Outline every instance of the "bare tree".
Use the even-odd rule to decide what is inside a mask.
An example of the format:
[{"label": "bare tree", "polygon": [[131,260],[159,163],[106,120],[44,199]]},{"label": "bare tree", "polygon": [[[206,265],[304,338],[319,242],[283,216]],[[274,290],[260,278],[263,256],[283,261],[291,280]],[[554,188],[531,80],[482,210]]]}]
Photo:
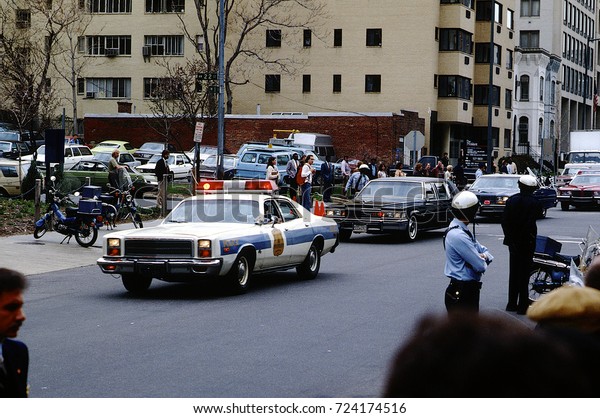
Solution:
[{"label": "bare tree", "polygon": [[92,19],[92,15],[85,12],[85,8],[81,8],[73,1],[62,1],[55,5],[55,14],[61,13],[65,19],[67,16],[72,23],[65,26],[63,30],[57,37],[57,41],[53,53],[52,65],[56,74],[64,80],[69,87],[70,92],[70,97],[66,96],[63,99],[71,104],[72,114],[72,133],[80,133],[80,129],[78,119],[78,102],[77,98],[78,82],[85,68],[89,61],[85,56],[79,53],[79,47],[80,35],[85,33]]},{"label": "bare tree", "polygon": [[182,65],[170,62],[162,59],[155,64],[163,69],[161,77],[146,81],[150,83],[145,87],[150,99],[150,108],[154,116],[153,118],[147,118],[149,125],[164,138],[165,142],[175,142],[178,148],[183,149],[172,129],[175,124],[183,119],[193,130],[197,121],[211,114],[209,108],[212,94],[204,88],[202,83],[198,79],[198,74],[205,73],[206,69],[204,63],[199,60],[188,60]]},{"label": "bare tree", "polygon": [[[225,5],[225,40],[224,80],[226,95],[226,113],[233,113],[233,85],[241,85],[249,83],[250,75],[254,69],[268,69],[278,73],[294,75],[305,66],[300,54],[282,57],[277,55],[272,48],[264,48],[265,30],[286,31],[285,36],[279,41],[297,45],[298,52],[303,48],[300,35],[302,30],[309,30],[316,39],[322,39],[321,26],[327,19],[326,2],[322,0],[223,0]],[[198,20],[205,44],[199,52],[208,72],[216,72],[219,60],[219,0],[194,0]],[[195,32],[183,24],[188,39],[196,46],[197,41]]]},{"label": "bare tree", "polygon": [[39,130],[44,130],[52,125],[58,103],[55,92],[50,82],[50,70],[56,50],[57,41],[63,31],[78,20],[79,14],[67,12],[76,8],[76,0],[62,0],[51,2],[44,0],[30,0],[25,2],[17,0],[5,0],[0,5],[0,18],[2,22],[0,41],[2,57],[3,81],[0,85],[0,109],[5,113],[10,114],[21,132]]}]

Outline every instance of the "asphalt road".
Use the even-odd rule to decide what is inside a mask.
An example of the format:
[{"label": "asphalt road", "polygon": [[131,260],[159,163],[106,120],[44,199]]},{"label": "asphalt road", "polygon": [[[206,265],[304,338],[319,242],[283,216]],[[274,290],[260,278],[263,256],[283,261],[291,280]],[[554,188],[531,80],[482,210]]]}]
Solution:
[{"label": "asphalt road", "polygon": [[[30,397],[84,398],[89,397],[291,397],[380,397],[392,355],[410,333],[417,319],[427,313],[444,313],[443,293],[448,281],[443,277],[442,230],[423,233],[416,243],[398,243],[386,236],[353,236],[350,243],[343,243],[336,252],[323,258],[319,277],[312,281],[299,281],[293,271],[257,277],[252,290],[244,296],[228,296],[213,284],[188,285],[154,282],[146,297],[131,297],[125,292],[119,280],[103,274],[94,266],[30,275],[25,307],[28,318],[19,335],[30,347]],[[502,235],[499,223],[482,221],[476,228],[477,238],[496,256],[484,278],[481,300],[481,311],[493,311],[532,325],[526,318],[505,312],[508,264],[508,251],[501,243]],[[563,253],[578,254],[577,243],[584,237],[590,224],[600,231],[599,212],[551,209],[547,218],[538,222],[539,234],[549,235],[563,243]],[[64,253],[56,256],[69,257],[69,246],[62,246]]]}]

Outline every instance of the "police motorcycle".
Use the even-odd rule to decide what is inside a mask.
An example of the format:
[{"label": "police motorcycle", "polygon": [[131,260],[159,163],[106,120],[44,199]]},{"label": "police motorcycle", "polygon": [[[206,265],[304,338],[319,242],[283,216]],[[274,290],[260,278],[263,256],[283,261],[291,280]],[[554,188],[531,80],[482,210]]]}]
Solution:
[{"label": "police motorcycle", "polygon": [[542,236],[537,236],[536,249],[534,254],[532,271],[529,280],[529,298],[532,302],[538,300],[541,295],[566,284],[573,286],[583,286],[583,275],[594,257],[600,253],[600,237],[596,231],[590,226],[584,239],[579,245],[581,249],[581,254],[575,256],[560,254],[562,244],[548,237]]},{"label": "police motorcycle", "polygon": [[104,219],[104,224],[110,229],[115,228],[118,221],[129,219],[131,220],[135,228],[143,228],[143,222],[137,208],[133,194],[134,189],[132,180],[126,169],[122,168],[118,170],[118,183],[116,188],[109,183],[109,194],[100,194],[100,200],[102,203],[102,212]]},{"label": "police motorcycle", "polygon": [[[55,186],[56,176],[50,177],[51,184],[48,188],[47,196],[49,203],[48,210],[40,219],[35,222],[35,227],[33,235],[35,239],[39,239],[48,231],[54,231],[66,236],[61,242],[61,245],[65,240],[69,241],[74,236],[78,244],[83,247],[90,247],[97,241],[99,224],[96,221],[101,217],[100,206],[95,203],[91,205],[89,200],[84,199],[80,199],[77,207],[73,207],[74,204],[67,194],[62,195]],[[60,210],[63,206],[66,208],[64,213]],[[79,191],[73,195],[79,196]]]}]

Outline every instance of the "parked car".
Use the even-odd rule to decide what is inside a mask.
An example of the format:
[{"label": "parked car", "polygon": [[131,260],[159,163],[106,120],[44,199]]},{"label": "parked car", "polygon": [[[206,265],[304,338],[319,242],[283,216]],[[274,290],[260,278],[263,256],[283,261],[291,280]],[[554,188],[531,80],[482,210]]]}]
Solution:
[{"label": "parked car", "polygon": [[239,154],[239,160],[236,171],[236,178],[249,179],[264,179],[266,175],[266,171],[267,163],[270,157],[276,157],[276,165],[280,175],[279,185],[284,185],[283,179],[288,161],[292,158],[294,151],[264,148],[257,148],[249,147],[244,150],[241,155]]},{"label": "parked car", "polygon": [[[171,153],[167,161],[170,170],[173,174],[174,180],[185,180],[191,183],[192,175],[193,163],[185,153]],[[161,155],[154,155],[147,163],[137,167],[137,170],[143,173],[154,175],[154,172],[157,161],[161,158]]]},{"label": "parked car", "polygon": [[[199,145],[199,161],[202,162],[211,155],[215,155],[218,153],[218,149],[216,146],[208,145]],[[184,152],[192,162],[195,162],[195,146],[188,151]],[[230,153],[226,150],[224,150],[225,155]]]},{"label": "parked car", "polygon": [[[94,160],[90,161],[81,161],[77,163],[70,169],[63,172],[63,183],[60,188],[64,192],[69,192],[77,190],[83,186],[88,185],[87,178],[91,179],[89,185],[100,186],[105,191],[109,191],[108,182],[108,164],[102,161]],[[153,190],[157,188],[157,182],[149,179],[131,167],[125,165],[133,183],[133,186],[137,192],[143,192]]]},{"label": "parked car", "polygon": [[573,163],[568,163],[570,164],[566,164],[562,172],[556,178],[555,186],[558,188],[569,184],[573,177],[577,174],[594,171],[600,171],[600,164]]},{"label": "parked car", "polygon": [[[132,168],[135,168],[141,165],[141,162],[135,159],[131,153],[127,152],[122,152],[119,154],[118,165],[126,165]],[[112,151],[102,152],[93,152],[93,148],[92,150],[95,160],[102,161],[108,164],[108,163],[112,157]]]},{"label": "parked car", "polygon": [[[200,166],[200,178],[205,179],[217,179],[217,155],[210,155],[204,160]],[[235,178],[237,165],[239,161],[239,157],[235,154],[224,154],[223,157],[223,179],[227,180]]]},{"label": "parked car", "polygon": [[0,158],[18,159],[21,155],[21,158],[29,156],[32,152],[29,147],[28,144],[20,142],[0,141]]},{"label": "parked car", "polygon": [[581,207],[598,207],[600,204],[600,173],[585,173],[575,175],[568,185],[563,186],[558,189],[558,198],[562,210],[566,211],[570,209],[570,206]]},{"label": "parked car", "polygon": [[[516,174],[485,174],[475,180],[473,184],[468,186],[468,190],[476,194],[481,205],[478,215],[485,216],[501,216],[504,211],[505,205],[509,197],[519,192],[518,182],[520,175]],[[545,216],[548,209],[557,205],[557,194],[554,188],[542,185],[538,179],[539,187],[533,194],[541,202],[544,209],[543,216]]]},{"label": "parked car", "polygon": [[0,161],[0,196],[8,197],[9,196],[19,195],[23,192],[21,187],[21,183],[24,177],[25,177],[30,166],[30,162],[5,159],[1,158]]},{"label": "parked car", "polygon": [[[83,145],[64,145],[64,162],[63,169],[67,170],[73,167],[77,162],[85,160],[89,161],[95,158],[89,147]],[[37,150],[36,164],[39,170],[45,170],[46,166],[45,161],[46,145],[42,145]],[[33,160],[33,155],[29,155],[23,158],[25,160]]]},{"label": "parked car", "polygon": [[139,161],[140,161],[140,164],[145,164],[155,155],[160,155],[164,149],[168,149],[172,153],[177,151],[174,145],[170,143],[156,142],[146,142],[138,149],[133,153],[133,157]]},{"label": "parked car", "polygon": [[44,144],[44,139],[40,137],[37,137],[32,141],[29,133],[21,133],[13,131],[0,131],[0,141],[14,143],[13,150],[16,153],[10,158],[17,158],[20,154],[21,156],[33,154],[34,150],[38,147]]},{"label": "parked car", "polygon": [[338,223],[340,230],[340,240],[346,241],[351,238],[352,233],[359,234],[363,233],[374,234],[396,234],[408,241],[415,241],[420,231],[447,227],[452,219],[450,209],[452,198],[459,191],[452,182],[446,182],[442,179],[422,177],[388,177],[369,181],[355,197],[346,201],[336,201],[325,206],[325,216],[333,219]]},{"label": "parked car", "polygon": [[[158,227],[115,232],[105,235],[103,242],[103,256],[96,261],[102,272],[111,275],[120,274],[123,285],[129,292],[142,293],[148,289],[153,279],[171,282],[195,282],[214,278],[232,293],[245,293],[252,281],[253,275],[257,273],[279,271],[295,268],[301,279],[314,279],[318,275],[322,256],[335,250],[338,243],[338,229],[335,221],[314,215],[287,197],[273,194],[273,182],[267,180],[241,181],[237,180],[223,181],[211,181],[199,182],[197,190],[210,192],[191,197],[180,202]],[[243,190],[233,190],[233,186],[239,186]]]},{"label": "parked car", "polygon": [[116,148],[122,153],[128,153],[132,154],[137,150],[129,142],[120,140],[107,140],[99,143],[94,147],[92,148],[92,152],[95,154],[99,152],[107,152],[112,153]]}]

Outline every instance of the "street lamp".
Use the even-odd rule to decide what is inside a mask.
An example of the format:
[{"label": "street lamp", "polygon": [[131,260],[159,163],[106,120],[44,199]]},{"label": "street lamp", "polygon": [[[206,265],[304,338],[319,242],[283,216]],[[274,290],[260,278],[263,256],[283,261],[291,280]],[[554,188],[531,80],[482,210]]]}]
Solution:
[{"label": "street lamp", "polygon": [[584,64],[585,68],[584,87],[583,99],[582,120],[582,130],[586,130],[586,101],[589,87],[588,86],[588,70],[589,64],[590,46],[590,42],[594,42],[600,40],[600,38],[589,38],[588,36],[587,41],[585,55]]}]

